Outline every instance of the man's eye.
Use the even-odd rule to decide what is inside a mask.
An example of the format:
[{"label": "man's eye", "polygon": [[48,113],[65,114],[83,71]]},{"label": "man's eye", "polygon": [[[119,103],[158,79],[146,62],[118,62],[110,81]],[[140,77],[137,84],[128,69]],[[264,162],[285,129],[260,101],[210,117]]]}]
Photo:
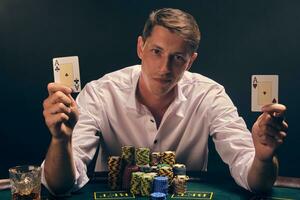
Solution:
[{"label": "man's eye", "polygon": [[176,61],[181,61],[182,62],[186,60],[182,57],[183,56],[178,55],[176,55],[174,56]]},{"label": "man's eye", "polygon": [[160,50],[158,49],[153,49],[151,50],[153,54],[159,55],[160,54]]}]

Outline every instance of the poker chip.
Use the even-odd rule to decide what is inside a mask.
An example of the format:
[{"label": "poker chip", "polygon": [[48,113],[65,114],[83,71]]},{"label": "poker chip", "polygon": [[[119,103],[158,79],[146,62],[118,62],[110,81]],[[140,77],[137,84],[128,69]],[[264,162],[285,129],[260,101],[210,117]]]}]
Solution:
[{"label": "poker chip", "polygon": [[187,182],[189,179],[189,177],[185,175],[179,175],[174,177],[172,182],[173,186],[173,192],[176,194],[184,194],[187,190]]},{"label": "poker chip", "polygon": [[142,175],[141,180],[141,186],[140,190],[141,192],[141,196],[149,196],[151,194],[153,179],[154,181],[154,176],[150,174],[146,173]]},{"label": "poker chip", "polygon": [[150,164],[151,166],[155,166],[159,164],[160,162],[160,152],[152,152],[150,156]]},{"label": "poker chip", "polygon": [[172,167],[168,164],[158,164],[157,166],[158,170],[162,167]]},{"label": "poker chip", "polygon": [[177,164],[179,163],[173,165],[173,170],[174,176],[179,175],[186,175],[186,166],[183,164]]},{"label": "poker chip", "polygon": [[139,166],[144,165],[148,165],[150,162],[150,149],[148,148],[137,148],[135,152],[135,160],[137,165]]},{"label": "poker chip", "polygon": [[168,177],[168,182],[170,186],[173,178],[173,172],[172,167],[168,166],[163,166],[158,169],[158,173],[160,176],[164,176]]},{"label": "poker chip", "polygon": [[164,176],[158,176],[154,178],[153,185],[153,192],[158,192],[166,194],[168,193],[168,177]]},{"label": "poker chip", "polygon": [[120,189],[120,180],[121,162],[121,157],[119,156],[110,156],[108,160],[108,170],[109,168],[108,176],[108,185],[111,190],[116,190]]},{"label": "poker chip", "polygon": [[158,167],[156,166],[151,166],[151,172],[159,173],[158,172]]},{"label": "poker chip", "polygon": [[141,172],[133,172],[131,178],[130,191],[132,194],[139,195],[140,193],[140,187],[142,176],[145,173]]},{"label": "poker chip", "polygon": [[154,178],[159,175],[157,174],[159,173],[154,172],[151,172],[146,174],[153,176]]},{"label": "poker chip", "polygon": [[122,155],[121,155],[123,162],[124,160],[125,165],[130,164],[134,164],[135,158],[135,147],[133,146],[123,146],[122,149]]},{"label": "poker chip", "polygon": [[166,151],[164,152],[163,152],[161,156],[160,163],[165,164],[169,164],[167,165],[173,166],[175,163],[175,152],[173,151]]},{"label": "poker chip", "polygon": [[166,194],[159,192],[153,192],[155,193],[151,193],[150,197],[151,195],[151,200],[166,200],[167,198],[166,199]]}]

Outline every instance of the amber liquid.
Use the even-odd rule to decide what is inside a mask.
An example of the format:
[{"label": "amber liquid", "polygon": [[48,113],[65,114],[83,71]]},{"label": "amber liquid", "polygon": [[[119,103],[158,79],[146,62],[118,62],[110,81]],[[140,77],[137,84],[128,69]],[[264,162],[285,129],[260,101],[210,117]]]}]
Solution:
[{"label": "amber liquid", "polygon": [[12,197],[12,200],[40,200],[40,194],[32,192],[33,193],[31,193],[27,195],[22,195],[18,193],[14,193]]}]

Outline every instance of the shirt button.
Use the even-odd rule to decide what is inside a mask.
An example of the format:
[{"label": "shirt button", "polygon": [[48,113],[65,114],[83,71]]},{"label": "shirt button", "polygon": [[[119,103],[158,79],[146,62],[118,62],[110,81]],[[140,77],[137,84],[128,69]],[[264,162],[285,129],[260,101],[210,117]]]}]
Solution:
[{"label": "shirt button", "polygon": [[152,119],[149,120],[153,123],[156,122]]},{"label": "shirt button", "polygon": [[154,139],[154,144],[158,143],[157,142],[157,138],[155,141]]}]

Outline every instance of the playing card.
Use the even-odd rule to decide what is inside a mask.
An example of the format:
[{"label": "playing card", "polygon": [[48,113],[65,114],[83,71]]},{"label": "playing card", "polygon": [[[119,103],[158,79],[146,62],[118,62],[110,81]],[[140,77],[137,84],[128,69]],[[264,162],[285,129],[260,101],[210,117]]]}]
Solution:
[{"label": "playing card", "polygon": [[68,57],[65,57],[53,58],[53,66],[54,78],[54,82],[63,84],[71,88],[72,88],[73,92],[80,92],[81,90],[81,85],[79,67],[79,61],[77,56],[72,56]]},{"label": "playing card", "polygon": [[251,110],[254,112],[260,112],[262,107],[265,105],[274,103],[278,103],[278,75],[252,75],[251,84],[252,99],[251,104]]}]

